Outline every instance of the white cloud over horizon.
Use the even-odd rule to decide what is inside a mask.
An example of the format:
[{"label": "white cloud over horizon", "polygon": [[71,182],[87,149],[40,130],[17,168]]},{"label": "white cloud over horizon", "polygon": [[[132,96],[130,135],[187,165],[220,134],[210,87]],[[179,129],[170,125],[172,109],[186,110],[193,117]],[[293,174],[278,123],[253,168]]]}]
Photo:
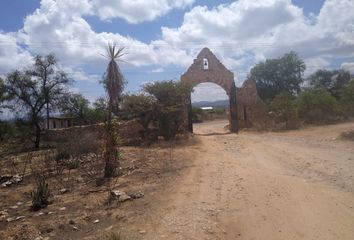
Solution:
[{"label": "white cloud over horizon", "polygon": [[[55,53],[64,67],[68,68],[74,77],[82,81],[97,81],[98,75],[85,73],[85,65],[94,68],[105,69],[105,61],[100,54],[104,53],[107,42],[114,42],[120,46],[124,46],[127,54],[123,59],[128,63],[122,63],[123,67],[138,68],[144,66],[153,66],[156,73],[168,66],[189,67],[199,50],[207,45],[230,70],[234,71],[239,86],[249,70],[254,64],[267,58],[278,57],[287,52],[294,50],[304,59],[307,65],[307,75],[318,69],[331,67],[332,59],[342,59],[341,68],[353,71],[354,45],[354,11],[354,0],[326,0],[318,15],[305,16],[304,11],[289,0],[241,0],[209,8],[205,6],[193,6],[194,0],[178,0],[131,1],[125,0],[106,1],[100,0],[42,0],[40,8],[25,18],[23,28],[16,32],[0,32],[0,73],[5,73],[13,69],[31,64],[33,54]],[[185,9],[192,6],[185,12],[181,26],[174,28],[161,26],[161,36],[155,40],[146,42],[118,33],[108,32],[96,32],[84,17],[94,15],[105,21],[115,18],[120,18],[134,24],[153,20],[167,14],[173,9]]]},{"label": "white cloud over horizon", "polygon": [[192,102],[207,101],[212,101],[223,100],[228,99],[228,95],[226,93],[224,89],[216,84],[207,82],[208,83],[201,83],[194,87],[191,97]]},{"label": "white cloud over horizon", "polygon": [[130,23],[137,24],[146,21],[151,21],[166,14],[173,9],[182,9],[192,4],[195,0],[155,0],[143,1],[121,0],[115,0],[111,1],[103,0],[93,0],[92,3],[97,12],[98,16],[103,20],[106,20],[119,17],[125,20]]},{"label": "white cloud over horizon", "polygon": [[340,68],[350,72],[352,74],[354,74],[354,62],[344,62],[342,63]]}]

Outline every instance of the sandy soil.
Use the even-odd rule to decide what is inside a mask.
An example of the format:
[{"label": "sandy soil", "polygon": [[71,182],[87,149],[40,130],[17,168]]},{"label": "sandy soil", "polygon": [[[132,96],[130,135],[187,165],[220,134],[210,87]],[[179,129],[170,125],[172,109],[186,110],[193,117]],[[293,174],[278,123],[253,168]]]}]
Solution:
[{"label": "sandy soil", "polygon": [[337,138],[342,131],[354,128],[354,123],[350,123],[318,127],[313,127],[302,130],[279,133],[259,133],[243,132],[238,135],[225,133],[224,126],[228,123],[224,121],[217,121],[195,125],[196,138],[200,139],[200,144],[190,150],[192,166],[163,196],[158,207],[144,227],[149,229],[143,239],[302,239],[354,239],[354,142],[344,141]]}]

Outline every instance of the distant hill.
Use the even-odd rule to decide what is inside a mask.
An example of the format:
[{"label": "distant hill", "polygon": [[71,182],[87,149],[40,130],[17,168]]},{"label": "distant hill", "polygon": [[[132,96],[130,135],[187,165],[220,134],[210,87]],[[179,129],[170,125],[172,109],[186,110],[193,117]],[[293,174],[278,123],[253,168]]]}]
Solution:
[{"label": "distant hill", "polygon": [[192,106],[195,107],[225,107],[229,106],[229,100],[219,100],[217,101],[204,101],[196,102],[192,102]]}]

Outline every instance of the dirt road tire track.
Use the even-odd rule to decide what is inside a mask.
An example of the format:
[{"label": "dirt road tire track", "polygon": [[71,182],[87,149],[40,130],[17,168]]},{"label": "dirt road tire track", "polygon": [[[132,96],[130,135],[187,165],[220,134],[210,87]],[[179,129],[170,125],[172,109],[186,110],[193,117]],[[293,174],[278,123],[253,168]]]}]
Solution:
[{"label": "dirt road tire track", "polygon": [[[316,136],[307,133],[311,131],[321,134],[321,131],[303,130],[303,141],[301,134],[294,133],[277,134],[273,133],[265,134],[245,133],[238,135],[230,134],[213,136],[209,134],[221,130],[224,123],[220,121],[215,123],[207,124],[200,126],[200,132],[207,135],[196,136],[202,141],[197,149],[191,149],[193,165],[182,179],[176,185],[163,200],[155,221],[153,230],[144,239],[272,239],[319,239],[323,240],[342,239],[354,240],[354,180],[351,176],[354,172],[354,143],[346,143],[323,140],[323,134]],[[333,126],[333,132],[338,130]],[[354,124],[347,125],[354,128]]]}]

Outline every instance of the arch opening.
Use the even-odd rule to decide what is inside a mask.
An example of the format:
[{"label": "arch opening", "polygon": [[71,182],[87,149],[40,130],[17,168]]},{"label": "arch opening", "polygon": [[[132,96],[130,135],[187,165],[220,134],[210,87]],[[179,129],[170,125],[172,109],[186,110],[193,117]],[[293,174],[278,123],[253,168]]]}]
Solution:
[{"label": "arch opening", "polygon": [[229,114],[230,102],[229,97],[224,89],[219,85],[215,83],[209,82],[201,83],[194,86],[193,91],[191,94],[192,112],[192,121],[194,132],[197,134],[223,134],[228,132],[229,118]]},{"label": "arch opening", "polygon": [[[228,96],[229,102],[229,128],[230,132],[234,133],[238,133],[237,115],[236,92],[236,88],[234,80],[234,74],[224,66],[208,48],[203,48],[196,58],[193,63],[181,77],[181,82],[187,82],[193,86],[203,83],[214,83],[222,87]],[[187,121],[187,127],[188,131],[193,132],[192,109],[192,103],[191,98],[189,98],[186,111]],[[210,97],[207,92],[206,96]]]}]

